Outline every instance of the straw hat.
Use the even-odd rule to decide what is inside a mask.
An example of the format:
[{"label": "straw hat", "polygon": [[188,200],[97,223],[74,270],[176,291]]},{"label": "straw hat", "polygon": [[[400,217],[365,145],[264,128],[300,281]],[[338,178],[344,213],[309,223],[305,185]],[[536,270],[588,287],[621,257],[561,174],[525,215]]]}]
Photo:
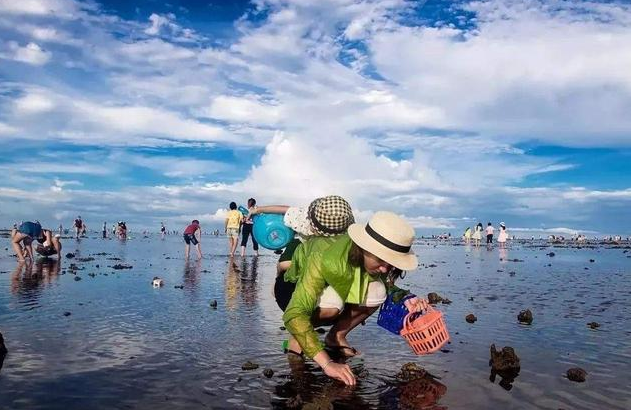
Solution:
[{"label": "straw hat", "polygon": [[375,213],[366,225],[356,224],[351,225],[348,229],[348,234],[355,244],[395,267],[404,270],[411,270],[416,268],[418,264],[417,258],[411,249],[414,239],[415,233],[413,228],[403,219],[397,215],[390,212],[381,211]]},{"label": "straw hat", "polygon": [[336,195],[333,195],[315,199],[309,206],[307,214],[307,218],[310,222],[311,228],[315,235],[324,236],[332,236],[345,233],[348,227],[355,222],[351,207],[345,199]]}]

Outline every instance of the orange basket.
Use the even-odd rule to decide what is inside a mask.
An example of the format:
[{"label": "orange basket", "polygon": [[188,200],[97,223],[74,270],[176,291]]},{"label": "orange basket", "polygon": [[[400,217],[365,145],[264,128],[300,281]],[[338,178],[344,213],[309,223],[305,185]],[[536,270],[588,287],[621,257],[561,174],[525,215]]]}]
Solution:
[{"label": "orange basket", "polygon": [[407,341],[411,348],[417,355],[421,355],[433,353],[437,351],[449,341],[449,335],[441,312],[435,309],[430,305],[426,303],[425,304],[423,313],[416,312],[408,314],[405,318],[403,328],[400,333]]}]

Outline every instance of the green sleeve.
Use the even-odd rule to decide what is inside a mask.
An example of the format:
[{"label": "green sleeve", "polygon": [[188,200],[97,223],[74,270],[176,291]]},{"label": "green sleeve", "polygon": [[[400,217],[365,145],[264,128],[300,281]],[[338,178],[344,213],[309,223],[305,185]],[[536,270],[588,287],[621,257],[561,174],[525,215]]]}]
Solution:
[{"label": "green sleeve", "polygon": [[284,323],[287,329],[296,339],[302,348],[306,356],[312,358],[323,349],[323,345],[320,341],[311,322],[311,316],[317,307],[318,299],[327,285],[324,279],[322,272],[321,255],[314,255],[308,260],[305,272],[298,281],[296,288],[288,305],[283,316]]}]

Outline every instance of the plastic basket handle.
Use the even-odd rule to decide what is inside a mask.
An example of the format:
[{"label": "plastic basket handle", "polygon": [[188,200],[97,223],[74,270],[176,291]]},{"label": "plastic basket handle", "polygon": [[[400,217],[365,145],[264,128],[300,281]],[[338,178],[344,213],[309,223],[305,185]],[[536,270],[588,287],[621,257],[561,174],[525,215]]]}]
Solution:
[{"label": "plastic basket handle", "polygon": [[[406,332],[410,332],[412,328],[411,321],[417,317],[421,315],[421,313],[419,312],[411,312],[406,315],[404,319],[403,328]],[[414,318],[411,317],[414,316]]]}]

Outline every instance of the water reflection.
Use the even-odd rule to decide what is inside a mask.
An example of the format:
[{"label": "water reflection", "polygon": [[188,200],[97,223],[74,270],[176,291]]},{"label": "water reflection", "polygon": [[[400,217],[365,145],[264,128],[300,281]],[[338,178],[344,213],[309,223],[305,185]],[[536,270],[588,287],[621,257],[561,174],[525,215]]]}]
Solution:
[{"label": "water reflection", "polygon": [[492,368],[489,380],[495,384],[496,376],[499,376],[501,379],[498,384],[503,388],[508,391],[512,390],[513,385],[512,385],[515,380],[519,374],[520,369],[510,369],[501,371],[497,371]]},{"label": "water reflection", "polygon": [[500,247],[499,249],[499,253],[500,263],[503,264],[507,263],[508,257],[508,249],[505,247]]},{"label": "water reflection", "polygon": [[199,286],[199,282],[201,270],[201,260],[198,259],[194,261],[186,260],[185,262],[183,274],[183,284],[187,289],[192,290],[197,290]]},{"label": "water reflection", "polygon": [[33,308],[38,306],[37,302],[40,296],[43,286],[48,284],[57,279],[61,268],[61,264],[57,259],[47,258],[39,259],[35,262],[22,262],[17,265],[11,276],[11,290],[13,294],[18,296],[21,302],[25,303]]},{"label": "water reflection", "polygon": [[235,310],[237,306],[237,301],[236,299],[238,291],[239,291],[240,279],[237,273],[239,270],[233,258],[230,258],[227,263],[226,272],[224,276],[224,282],[225,305],[227,310]]},{"label": "water reflection", "polygon": [[241,268],[239,272],[238,271],[241,284],[241,296],[245,305],[251,307],[256,305],[257,301],[257,283],[258,257],[254,256],[249,263],[248,258],[243,258],[241,262]]}]

